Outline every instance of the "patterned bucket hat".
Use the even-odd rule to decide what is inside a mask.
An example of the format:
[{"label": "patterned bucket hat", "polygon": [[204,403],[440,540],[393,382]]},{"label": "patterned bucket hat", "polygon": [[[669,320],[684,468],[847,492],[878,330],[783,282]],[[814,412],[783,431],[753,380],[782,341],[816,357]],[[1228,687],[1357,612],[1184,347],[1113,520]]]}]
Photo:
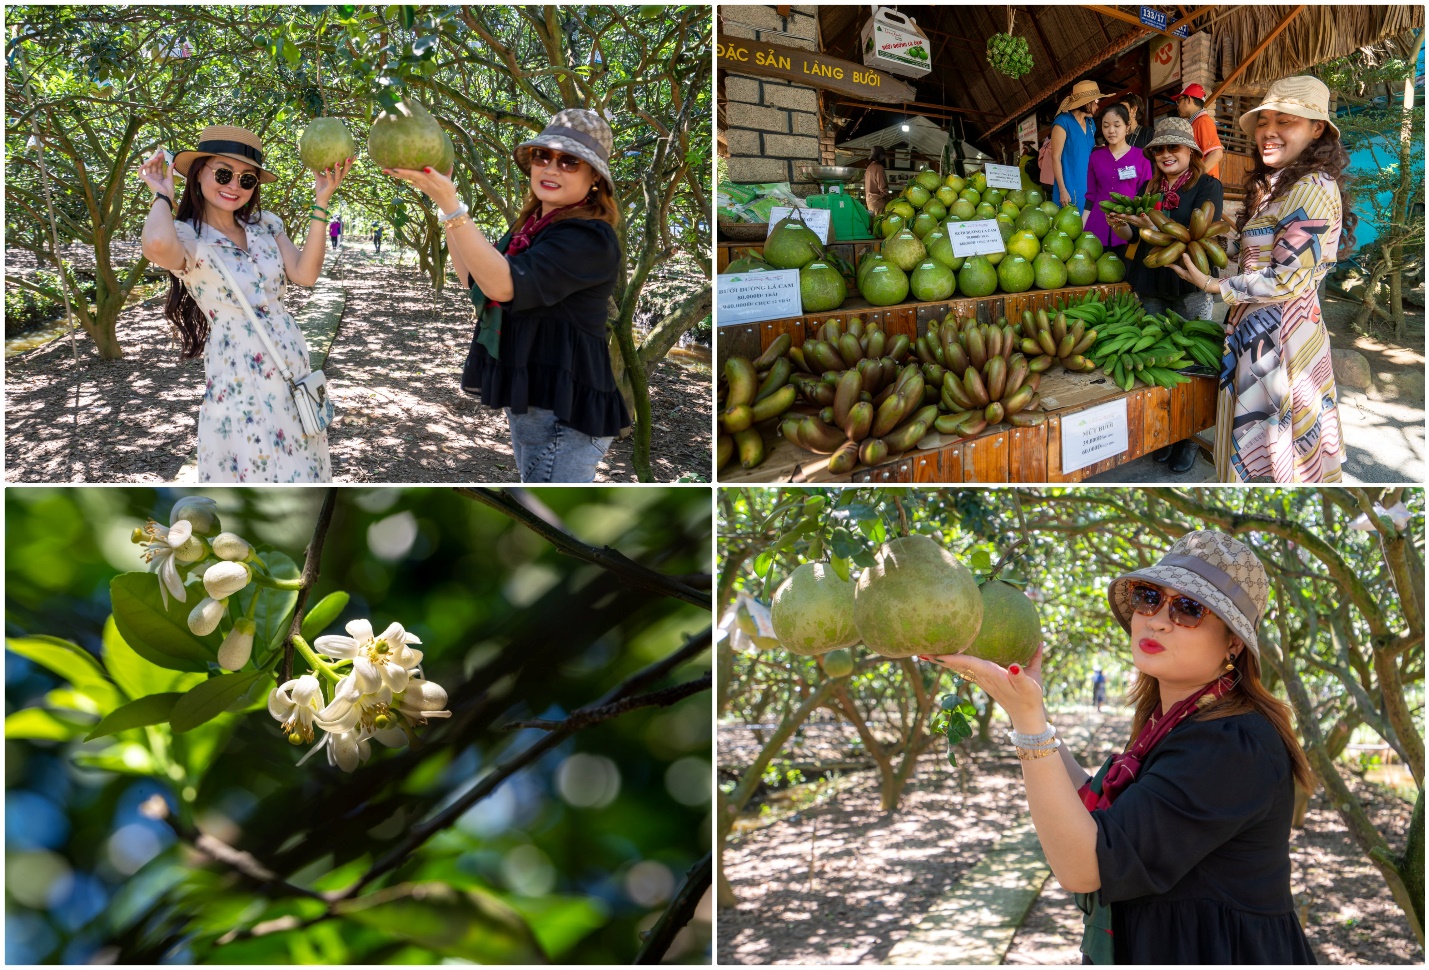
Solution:
[{"label": "patterned bucket hat", "polygon": [[193,162],[204,156],[219,156],[252,165],[259,170],[259,181],[263,184],[277,181],[277,176],[263,168],[264,154],[261,141],[257,135],[247,129],[231,126],[218,125],[203,128],[196,149],[179,152],[174,158],[172,167],[177,174],[187,178]]},{"label": "patterned bucket hat", "polygon": [[1183,536],[1157,564],[1117,577],[1109,586],[1108,597],[1113,613],[1121,625],[1129,632],[1133,611],[1130,588],[1130,581],[1141,580],[1171,588],[1204,604],[1244,641],[1258,661],[1260,656],[1256,632],[1268,602],[1268,577],[1260,560],[1248,546],[1222,533],[1214,531],[1196,531]]},{"label": "patterned bucket hat", "polygon": [[539,136],[516,146],[514,157],[522,171],[529,175],[531,167],[530,152],[533,147],[544,147],[578,157],[586,161],[603,177],[610,192],[614,197],[614,187],[608,164],[613,145],[613,135],[608,123],[596,112],[588,109],[568,108],[557,113]]},{"label": "patterned bucket hat", "polygon": [[1265,95],[1261,104],[1240,115],[1239,125],[1247,135],[1253,137],[1256,122],[1255,113],[1264,110],[1270,110],[1315,120],[1325,121],[1330,129],[1339,135],[1339,130],[1329,115],[1330,92],[1327,86],[1317,78],[1306,76],[1293,76],[1275,81]]},{"label": "patterned bucket hat", "polygon": [[1152,157],[1151,147],[1161,145],[1175,145],[1188,147],[1198,155],[1203,154],[1194,137],[1192,125],[1189,120],[1176,116],[1169,116],[1157,119],[1152,140],[1143,148],[1143,152],[1148,158]]}]

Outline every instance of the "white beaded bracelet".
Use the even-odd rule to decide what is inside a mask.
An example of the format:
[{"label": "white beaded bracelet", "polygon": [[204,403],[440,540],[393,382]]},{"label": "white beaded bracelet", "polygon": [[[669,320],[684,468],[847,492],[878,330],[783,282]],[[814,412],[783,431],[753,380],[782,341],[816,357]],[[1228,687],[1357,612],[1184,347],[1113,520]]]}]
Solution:
[{"label": "white beaded bracelet", "polygon": [[1055,739],[1056,731],[1055,727],[1049,724],[1045,731],[1034,735],[1024,734],[1014,730],[1008,732],[1008,738],[1016,746],[1020,748],[1056,747]]},{"label": "white beaded bracelet", "polygon": [[458,208],[453,212],[449,214],[443,213],[439,211],[439,223],[444,224],[453,220],[465,214],[469,211],[467,204],[464,201],[459,203]]}]

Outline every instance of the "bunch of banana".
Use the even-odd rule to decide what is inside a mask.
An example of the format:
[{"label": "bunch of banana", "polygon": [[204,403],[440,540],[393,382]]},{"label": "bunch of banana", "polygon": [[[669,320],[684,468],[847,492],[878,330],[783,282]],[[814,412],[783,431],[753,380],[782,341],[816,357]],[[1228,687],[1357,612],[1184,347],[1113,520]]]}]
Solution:
[{"label": "bunch of banana", "polygon": [[[896,368],[908,354],[911,343],[906,335],[896,335],[890,339],[876,321],[865,324],[861,317],[854,316],[844,325],[836,320],[826,321],[813,338],[806,339],[801,347],[789,347],[786,352],[800,372],[817,376],[858,367],[865,361],[883,360],[889,372],[884,382],[890,381],[896,372]],[[811,400],[826,407],[832,400]]]},{"label": "bunch of banana", "polygon": [[1104,324],[1121,322],[1143,311],[1140,302],[1131,291],[1120,291],[1105,300],[1096,289],[1091,289],[1085,295],[1070,298],[1064,306],[1060,298],[1051,309],[1051,313],[1064,313],[1068,318],[1083,321],[1089,328],[1101,328]]},{"label": "bunch of banana", "polygon": [[1103,200],[1097,203],[1105,214],[1138,214],[1150,211],[1162,200],[1162,193],[1146,194],[1130,197],[1119,193],[1111,192],[1109,200]]},{"label": "bunch of banana", "polygon": [[1038,370],[1045,370],[1054,361],[1060,362],[1066,370],[1076,372],[1090,371],[1096,368],[1083,355],[1093,346],[1100,332],[1096,329],[1089,329],[1085,320],[1075,317],[1069,323],[1067,311],[1055,312],[1055,317],[1050,318],[1046,310],[1040,308],[1035,311],[1024,311],[1022,319],[1022,336],[1019,345],[1024,354],[1032,355],[1034,364],[1039,364]]},{"label": "bunch of banana", "polygon": [[933,425],[941,433],[971,437],[1004,420],[1022,428],[1043,422],[1046,415],[1030,413],[1041,407],[1038,392],[1042,372],[1050,367],[1054,358],[1042,353],[1032,359],[1017,350],[1017,333],[1005,318],[995,325],[980,324],[974,319],[957,320],[950,315],[942,321],[930,321],[927,334],[915,345],[923,362],[924,376],[939,389],[938,402],[946,413],[936,418]]},{"label": "bunch of banana", "polygon": [[833,403],[821,410],[817,416],[789,417],[780,425],[780,435],[811,452],[831,455],[828,465],[830,472],[840,475],[849,472],[860,462],[870,466],[879,464],[910,449],[927,433],[938,413],[936,403],[926,403],[930,391],[936,400],[936,389],[929,386],[919,365],[911,362],[897,372],[894,380],[876,392],[871,391],[866,383],[875,361],[864,361],[869,365],[862,370],[856,367],[845,370],[837,377]]},{"label": "bunch of banana", "polygon": [[1208,200],[1193,212],[1189,226],[1183,226],[1159,210],[1151,210],[1147,214],[1156,225],[1155,229],[1141,228],[1140,233],[1141,240],[1154,247],[1144,256],[1143,263],[1149,268],[1161,268],[1179,261],[1184,254],[1189,254],[1193,262],[1200,271],[1209,275],[1212,267],[1223,268],[1228,264],[1228,256],[1216,239],[1233,228],[1228,222],[1214,219],[1214,203]]},{"label": "bunch of banana", "polygon": [[757,425],[782,415],[796,402],[797,388],[792,382],[793,365],[788,355],[791,350],[791,338],[788,334],[779,336],[760,357],[752,361],[743,357],[730,357],[726,362],[720,389],[720,400],[723,406],[720,416],[721,430],[717,440],[718,467],[722,468],[737,451],[743,468],[751,469],[763,462],[767,453],[763,437]]},{"label": "bunch of banana", "polygon": [[1145,383],[1170,388],[1191,379],[1175,370],[1199,364],[1218,370],[1225,334],[1221,326],[1210,321],[1186,321],[1169,309],[1164,315],[1146,314],[1136,323],[1127,322],[1108,328],[1091,351],[1090,357],[1124,390],[1129,391],[1138,379]]}]

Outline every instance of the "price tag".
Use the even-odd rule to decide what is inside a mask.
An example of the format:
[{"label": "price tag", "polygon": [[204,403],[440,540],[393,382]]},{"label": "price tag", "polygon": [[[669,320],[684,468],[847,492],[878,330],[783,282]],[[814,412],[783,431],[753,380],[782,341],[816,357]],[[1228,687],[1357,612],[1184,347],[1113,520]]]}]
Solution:
[{"label": "price tag", "polygon": [[1069,473],[1123,453],[1128,449],[1128,399],[1123,397],[1117,400],[1072,414],[1061,419],[1062,453],[1062,474]]},{"label": "price tag", "polygon": [[979,220],[962,222],[949,221],[946,225],[950,242],[955,256],[964,257],[979,255],[986,255],[1007,252],[996,220]]},{"label": "price tag", "polygon": [[803,313],[798,270],[776,270],[748,273],[724,274],[717,275],[717,326],[735,325],[799,316]]},{"label": "price tag", "polygon": [[986,163],[984,169],[988,187],[1012,190],[1017,190],[1022,187],[1020,170],[1015,166]]},{"label": "price tag", "polygon": [[[798,211],[805,224],[810,229],[818,235],[822,243],[828,244],[831,221],[831,211],[826,209],[802,208]],[[770,209],[769,220],[769,227],[771,232],[776,224],[781,220],[789,216],[794,210],[788,207],[774,207]]]}]

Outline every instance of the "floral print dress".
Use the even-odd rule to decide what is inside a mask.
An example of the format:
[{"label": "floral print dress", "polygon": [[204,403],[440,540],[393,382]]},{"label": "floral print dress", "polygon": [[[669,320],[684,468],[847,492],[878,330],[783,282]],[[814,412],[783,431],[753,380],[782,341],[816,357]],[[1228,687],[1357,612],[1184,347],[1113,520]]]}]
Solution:
[{"label": "floral print dress", "polygon": [[1217,409],[1215,455],[1220,482],[1320,483],[1340,481],[1344,453],[1330,343],[1318,299],[1317,286],[1335,264],[1343,223],[1337,182],[1320,172],[1301,177],[1285,195],[1248,219],[1239,238],[1239,275],[1221,280],[1221,297],[1230,306],[1226,324],[1233,329],[1225,344]]},{"label": "floral print dress", "polygon": [[[210,254],[222,259],[260,320],[269,324],[268,334],[290,374],[300,376],[311,370],[305,338],[282,299],[287,280],[277,236],[285,230],[276,214],[265,212],[258,223],[246,227],[248,251],[243,251],[223,233],[205,224],[197,231],[187,222],[176,223],[175,229],[187,252],[184,270],[178,275],[209,322],[210,331],[205,350],[206,391],[198,416],[198,480],[221,483],[298,483],[331,481],[331,468],[326,433],[308,437],[303,433],[290,390],[240,302],[208,260]],[[201,255],[195,247],[200,239],[212,246]]]}]

